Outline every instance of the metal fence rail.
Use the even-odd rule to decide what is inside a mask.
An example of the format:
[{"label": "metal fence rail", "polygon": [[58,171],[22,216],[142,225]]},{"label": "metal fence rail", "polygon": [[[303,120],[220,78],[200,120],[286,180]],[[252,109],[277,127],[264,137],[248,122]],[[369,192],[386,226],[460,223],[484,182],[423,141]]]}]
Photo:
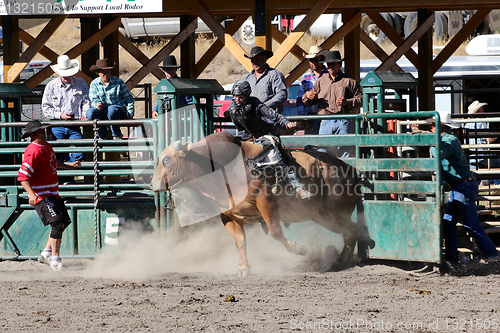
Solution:
[{"label": "metal fence rail", "polygon": [[[135,119],[120,121],[97,121],[95,125],[107,126],[115,124],[131,128],[141,127],[144,137],[129,137],[123,140],[97,140],[89,139],[48,141],[53,145],[55,153],[70,153],[76,151],[86,153],[88,161],[84,161],[81,166],[73,170],[58,170],[60,196],[65,199],[72,221],[61,248],[63,255],[67,257],[93,256],[99,252],[99,248],[95,249],[91,246],[96,238],[101,248],[106,232],[106,221],[108,217],[127,216],[129,223],[152,227],[150,223],[158,226],[160,221],[155,221],[155,212],[158,202],[158,196],[149,189],[149,182],[156,166],[155,162],[159,153],[157,149],[158,132],[156,119]],[[27,203],[28,195],[15,180],[22,161],[22,155],[29,141],[0,142],[0,156],[8,156],[14,159],[0,164],[0,258],[7,258],[20,255],[24,258],[36,258],[40,248],[46,240],[48,228],[43,228],[32,206]],[[51,121],[49,125],[93,127],[95,122],[87,121]],[[25,128],[25,122],[0,123],[0,128]],[[96,196],[98,200],[97,230],[94,230],[94,209]],[[95,161],[91,161],[94,151],[99,158]],[[92,180],[97,171],[97,185]]]}]

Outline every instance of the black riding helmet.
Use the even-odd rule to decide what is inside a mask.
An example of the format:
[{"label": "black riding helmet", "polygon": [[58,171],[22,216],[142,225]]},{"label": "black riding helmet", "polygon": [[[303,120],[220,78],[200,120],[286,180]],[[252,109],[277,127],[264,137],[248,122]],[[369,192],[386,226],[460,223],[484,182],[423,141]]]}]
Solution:
[{"label": "black riding helmet", "polygon": [[250,84],[246,81],[239,81],[234,84],[231,90],[231,94],[234,96],[239,96],[243,95],[247,97],[249,97],[252,91],[251,88]]}]

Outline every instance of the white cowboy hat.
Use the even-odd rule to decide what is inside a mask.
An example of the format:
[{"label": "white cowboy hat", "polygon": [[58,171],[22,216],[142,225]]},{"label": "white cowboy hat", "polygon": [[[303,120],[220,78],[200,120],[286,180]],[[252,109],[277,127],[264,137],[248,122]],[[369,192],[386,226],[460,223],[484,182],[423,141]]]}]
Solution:
[{"label": "white cowboy hat", "polygon": [[325,58],[328,51],[328,50],[323,49],[318,46],[314,45],[315,46],[311,46],[307,55],[305,55],[305,58],[310,59],[323,55]]},{"label": "white cowboy hat", "polygon": [[[451,120],[451,115],[449,112],[445,111],[437,111],[439,114],[441,125],[445,125],[452,129],[456,129],[459,128],[459,125],[455,122]],[[435,123],[435,117],[433,117],[425,120],[425,122],[430,123]]]},{"label": "white cowboy hat", "polygon": [[56,66],[55,64],[50,66],[55,73],[61,76],[66,77],[75,75],[79,70],[80,65],[78,60],[76,59],[70,60],[70,58],[66,55],[62,55],[58,57]]},{"label": "white cowboy hat", "polygon": [[468,108],[468,114],[472,114],[477,112],[482,106],[487,105],[489,104],[487,103],[480,103],[480,102],[476,100],[470,104]]}]

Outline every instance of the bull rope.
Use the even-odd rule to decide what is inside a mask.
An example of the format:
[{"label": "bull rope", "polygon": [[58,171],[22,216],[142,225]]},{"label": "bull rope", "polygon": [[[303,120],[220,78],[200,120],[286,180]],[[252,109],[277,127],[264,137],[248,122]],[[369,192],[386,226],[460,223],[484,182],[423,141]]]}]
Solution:
[{"label": "bull rope", "polygon": [[439,274],[440,272],[439,268],[435,265],[427,265],[422,268],[417,270],[409,271],[408,274],[415,277],[421,277],[433,274]]}]

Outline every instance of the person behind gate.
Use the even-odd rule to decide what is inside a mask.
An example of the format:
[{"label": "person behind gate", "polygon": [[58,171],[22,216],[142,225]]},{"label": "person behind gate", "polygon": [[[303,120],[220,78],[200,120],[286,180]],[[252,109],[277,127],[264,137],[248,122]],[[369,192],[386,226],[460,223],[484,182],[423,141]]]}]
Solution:
[{"label": "person behind gate", "polygon": [[[328,51],[325,61],[330,75],[323,75],[315,82],[313,88],[305,93],[302,98],[305,105],[309,106],[317,104],[319,109],[318,115],[347,114],[353,114],[362,104],[362,95],[359,84],[352,78],[348,76],[341,71],[342,63],[345,59],[341,55],[339,51]],[[354,134],[353,122],[349,119],[330,119],[321,121],[319,131],[319,135],[340,134]],[[352,147],[338,147],[338,157],[344,158],[352,156],[353,152]],[[320,150],[326,152],[326,148]]]},{"label": "person behind gate", "polygon": [[[91,66],[90,70],[98,73],[98,77],[91,82],[89,91],[89,95],[92,107],[87,110],[87,118],[90,120],[98,119],[105,120],[109,120],[132,119],[134,115],[134,98],[122,79],[112,76],[111,71],[114,67],[108,59],[101,59],[96,61],[96,65]],[[111,128],[113,139],[122,139],[122,134],[119,125],[112,125]],[[101,139],[106,139],[109,134],[105,126],[100,126],[98,133]]]},{"label": "person behind gate", "polygon": [[[449,193],[449,201],[442,219],[442,223],[445,245],[445,260],[455,266],[459,264],[458,247],[458,240],[457,223],[460,217],[465,228],[469,234],[473,237],[482,253],[484,258],[498,258],[498,254],[495,246],[481,225],[477,213],[476,201],[478,194],[478,184],[470,169],[465,155],[462,150],[461,144],[458,138],[449,132],[451,129],[455,129],[459,127],[455,122],[451,121],[451,117],[449,113],[445,112],[439,112],[441,121],[441,135],[440,146],[442,174],[443,180],[451,186],[451,190]],[[431,124],[431,132],[436,133],[435,119],[431,118],[426,121]],[[431,150],[433,157],[437,154],[434,146]],[[417,126],[412,126],[412,130],[417,129]]]},{"label": "person behind gate", "polygon": [[[50,65],[54,72],[61,77],[51,81],[45,86],[42,102],[42,109],[44,116],[51,120],[64,120],[68,121],[78,119],[83,121],[87,120],[86,113],[90,106],[89,89],[84,79],[74,76],[79,70],[79,61],[76,59],[71,59],[66,55],[58,56],[57,65]],[[56,140],[65,139],[77,140],[83,138],[81,130],[79,126],[55,126],[51,128],[52,133]],[[58,154],[58,160],[72,162],[83,160],[84,154],[80,152],[75,152],[68,154]]]},{"label": "person behind gate", "polygon": [[[318,115],[318,104],[305,106],[302,97],[306,91],[310,91],[313,87],[314,84],[321,76],[329,74],[328,70],[324,65],[325,57],[329,50],[322,49],[318,46],[315,45],[310,47],[309,53],[305,56],[309,61],[310,70],[303,75],[298,91],[296,103],[298,115]],[[321,121],[316,119],[305,122],[307,125],[305,130],[305,134],[318,134]]]},{"label": "person behind gate", "polygon": [[267,64],[267,60],[273,56],[273,52],[258,46],[256,46],[251,49],[250,55],[244,54],[244,57],[250,59],[253,70],[244,76],[242,80],[248,82],[252,90],[251,94],[268,107],[272,109],[280,114],[283,113],[283,104],[287,98],[286,81],[283,74],[279,71],[271,67]]},{"label": "person behind gate", "polygon": [[[177,75],[177,71],[180,66],[181,65],[177,65],[176,59],[174,55],[168,55],[164,57],[163,64],[158,66],[165,75],[165,79],[169,80],[172,79],[181,78]],[[193,97],[189,95],[180,95],[179,97],[178,106],[182,106],[189,105],[193,103]],[[158,98],[153,109],[152,116],[154,118],[158,118]]]}]

